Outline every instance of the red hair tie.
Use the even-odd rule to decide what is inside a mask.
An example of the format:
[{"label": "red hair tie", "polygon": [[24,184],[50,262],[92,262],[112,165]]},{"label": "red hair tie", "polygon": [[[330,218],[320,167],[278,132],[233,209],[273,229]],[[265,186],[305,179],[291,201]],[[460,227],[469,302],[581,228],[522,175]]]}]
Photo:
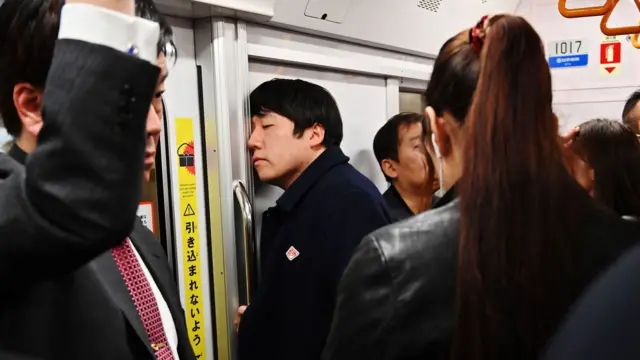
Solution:
[{"label": "red hair tie", "polygon": [[488,18],[487,14],[480,19],[480,20],[474,27],[469,30],[469,42],[475,51],[479,53],[484,43],[485,31],[485,27],[486,21]]}]

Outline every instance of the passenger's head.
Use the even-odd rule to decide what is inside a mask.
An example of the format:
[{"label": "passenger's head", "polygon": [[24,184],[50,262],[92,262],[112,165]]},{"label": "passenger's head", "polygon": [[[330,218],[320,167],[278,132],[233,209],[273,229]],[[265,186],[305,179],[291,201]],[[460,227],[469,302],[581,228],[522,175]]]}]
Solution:
[{"label": "passenger's head", "polygon": [[615,211],[621,216],[628,215],[640,217],[640,145],[634,132],[628,127],[617,121],[601,119],[595,119],[579,125],[579,131],[572,145],[572,149],[577,156],[572,159],[571,170],[577,181],[597,200]]},{"label": "passenger's head", "polygon": [[[54,48],[58,33],[60,13],[64,0],[5,0],[0,7],[0,114],[7,130],[16,139],[16,144],[26,152],[32,152],[35,148],[38,134],[42,126],[42,99],[45,83],[52,59]],[[162,105],[161,96],[164,90],[164,81],[168,73],[166,55],[168,51],[175,53],[175,48],[172,41],[173,33],[171,27],[159,12],[152,0],[136,0],[136,12],[139,17],[158,22],[161,29],[161,35],[158,45],[158,65],[162,71],[147,120],[147,146],[145,162],[145,180],[149,179],[151,170],[154,165],[156,148],[161,129]]]},{"label": "passenger's head", "polygon": [[430,194],[433,178],[433,166],[425,149],[426,122],[423,115],[415,113],[400,113],[390,119],[382,126],[374,137],[373,146],[374,153],[384,175],[387,181],[398,187],[408,190],[415,190]]},{"label": "passenger's head", "polygon": [[343,126],[341,116],[335,100],[327,90],[317,85],[302,80],[274,79],[259,85],[250,95],[250,108],[252,128],[248,146],[253,155],[253,163],[261,180],[286,189],[327,147],[340,145],[343,137]]},{"label": "passenger's head", "polygon": [[430,122],[430,126],[435,142],[429,136],[427,149],[435,155],[435,146],[439,147],[440,159],[436,156],[434,160],[437,166],[442,166],[443,178],[439,180],[443,189],[448,189],[458,181],[462,171],[462,151],[464,144],[464,129],[465,121],[476,87],[479,70],[479,53],[475,51],[469,37],[468,31],[465,30],[450,39],[442,46],[434,64],[433,71],[425,94],[428,106],[425,113]]},{"label": "passenger's head", "polygon": [[637,90],[629,97],[623,109],[622,117],[624,124],[628,126],[635,134],[640,135],[640,90]]},{"label": "passenger's head", "polygon": [[566,250],[578,242],[575,210],[590,200],[566,171],[558,139],[558,123],[552,111],[551,76],[541,38],[527,21],[517,16],[501,15],[482,19],[476,27],[467,33],[480,55],[480,72],[472,104],[467,117],[463,175],[459,182],[461,233],[458,248],[457,326],[453,350],[456,359],[535,359],[577,294],[568,274],[572,253]]}]

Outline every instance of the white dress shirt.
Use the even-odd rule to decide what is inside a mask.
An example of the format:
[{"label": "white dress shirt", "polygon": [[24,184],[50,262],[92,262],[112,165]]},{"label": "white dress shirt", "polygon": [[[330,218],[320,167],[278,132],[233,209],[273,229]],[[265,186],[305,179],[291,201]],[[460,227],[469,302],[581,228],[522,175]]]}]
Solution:
[{"label": "white dress shirt", "polygon": [[[134,45],[137,49],[137,56],[155,65],[158,57],[157,48],[160,30],[157,23],[144,19],[130,16],[104,8],[87,4],[68,4],[63,7],[60,20],[59,39],[72,39],[107,46],[119,51],[126,52]],[[167,304],[149,271],[134,245],[131,244],[137,259],[151,287],[157,302],[166,336],[173,353],[175,360],[179,360],[177,351],[178,341],[176,327]]]},{"label": "white dress shirt", "polygon": [[152,21],[136,17],[129,16],[122,13],[92,5],[75,3],[66,5],[62,9],[58,38],[79,40],[91,43],[107,46],[119,51],[126,52],[132,44],[137,47],[139,51],[138,56],[142,59],[157,65],[157,47],[160,32],[159,25]]}]

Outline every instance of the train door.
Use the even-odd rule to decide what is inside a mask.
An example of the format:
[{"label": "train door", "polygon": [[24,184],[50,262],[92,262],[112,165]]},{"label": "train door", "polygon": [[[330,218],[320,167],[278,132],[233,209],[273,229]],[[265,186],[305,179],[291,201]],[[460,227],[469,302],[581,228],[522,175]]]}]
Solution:
[{"label": "train door", "polygon": [[212,306],[211,318],[215,327],[216,359],[236,359],[236,339],[233,321],[238,305],[248,303],[257,282],[254,231],[253,219],[255,212],[252,207],[253,202],[252,179],[246,146],[248,127],[247,79],[246,30],[244,23],[229,19],[215,18],[202,18],[194,21],[195,67],[199,81],[200,110],[202,127],[204,157],[203,162],[207,175],[208,228],[210,232],[209,247],[212,266],[210,277],[212,283],[210,299]]},{"label": "train door", "polygon": [[[258,84],[276,77],[301,78],[324,86],[336,99],[344,121],[344,138],[342,147],[354,166],[371,179],[383,191],[387,186],[372,151],[373,136],[389,117],[399,111],[398,97],[401,81],[423,82],[430,75],[429,59],[275,29],[239,20],[206,16],[195,19],[192,12],[186,10],[188,18],[171,18],[178,48],[177,62],[171,69],[167,82],[165,128],[156,174],[156,186],[151,185],[147,199],[153,207],[159,235],[165,242],[180,289],[192,343],[201,359],[236,359],[236,337],[233,321],[238,305],[249,303],[260,279],[257,236],[263,211],[273,204],[282,191],[263,183],[255,178],[247,146],[250,129],[248,95]],[[175,8],[164,4],[169,13],[181,16]]]},{"label": "train door", "polygon": [[164,111],[163,116],[163,130],[159,143],[156,163],[150,182],[143,187],[143,197],[137,213],[147,227],[152,230],[166,251],[176,280],[185,314],[190,341],[199,359],[217,359],[216,346],[215,302],[211,295],[216,285],[213,276],[214,266],[211,243],[215,243],[219,236],[213,229],[220,228],[219,224],[212,223],[210,214],[219,213],[219,201],[209,201],[210,172],[207,166],[211,158],[206,151],[216,143],[209,143],[204,135],[205,127],[202,112],[201,82],[194,54],[194,25],[192,20],[170,17],[177,53],[168,53],[169,76],[166,81],[166,90],[163,96]]}]

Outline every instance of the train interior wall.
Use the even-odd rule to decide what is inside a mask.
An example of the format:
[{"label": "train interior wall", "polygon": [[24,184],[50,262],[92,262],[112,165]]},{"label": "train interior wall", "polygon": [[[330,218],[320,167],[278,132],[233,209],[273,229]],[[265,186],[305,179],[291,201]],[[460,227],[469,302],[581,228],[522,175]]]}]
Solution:
[{"label": "train interior wall", "polygon": [[[621,42],[621,62],[611,74],[600,65],[601,55],[601,45],[605,38],[600,29],[600,17],[579,18],[569,19],[562,17],[558,10],[558,0],[521,0],[518,12],[530,21],[542,38],[548,53],[554,51],[554,42],[562,41],[581,40],[588,54],[588,65],[583,67],[555,68],[551,70],[553,83],[554,109],[559,118],[560,130],[565,131],[585,121],[600,117],[621,120],[622,109],[627,98],[632,92],[640,88],[640,69],[637,65],[640,61],[640,50],[633,47],[627,36],[617,36],[616,40]],[[609,27],[637,25],[640,17],[633,0],[621,0],[609,19]],[[570,8],[603,5],[601,0],[568,0],[566,5]]]}]

